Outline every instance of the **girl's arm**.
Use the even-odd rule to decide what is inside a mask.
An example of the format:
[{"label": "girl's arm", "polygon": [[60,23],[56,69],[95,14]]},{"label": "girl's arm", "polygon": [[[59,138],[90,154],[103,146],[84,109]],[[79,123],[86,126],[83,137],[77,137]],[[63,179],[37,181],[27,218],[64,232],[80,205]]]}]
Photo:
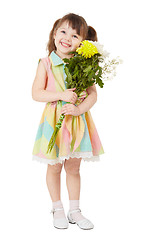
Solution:
[{"label": "girl's arm", "polygon": [[61,100],[61,92],[54,92],[46,90],[45,89],[46,84],[47,74],[46,70],[41,60],[38,65],[36,74],[32,87],[32,96],[33,100],[41,102],[51,102]]},{"label": "girl's arm", "polygon": [[82,103],[77,106],[79,110],[80,114],[80,115],[90,110],[91,107],[96,103],[97,99],[97,93],[95,83],[94,85],[88,88],[87,89],[88,96]]}]

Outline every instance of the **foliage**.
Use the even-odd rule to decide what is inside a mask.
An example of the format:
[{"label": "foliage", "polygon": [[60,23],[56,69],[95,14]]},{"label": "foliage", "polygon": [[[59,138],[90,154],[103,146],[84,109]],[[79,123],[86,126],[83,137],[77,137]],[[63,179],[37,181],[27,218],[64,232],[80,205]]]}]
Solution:
[{"label": "foliage", "polygon": [[90,58],[87,58],[87,60],[84,56],[80,55],[76,52],[72,52],[70,53],[75,55],[72,58],[68,59],[66,58],[62,60],[66,63],[65,66],[65,72],[67,76],[65,80],[66,82],[67,89],[76,87],[76,91],[75,91],[77,94],[78,95],[83,91],[94,84],[94,83],[99,85],[102,89],[104,84],[101,79],[102,72],[102,68],[100,67],[98,63],[99,61],[98,57],[101,56],[99,53],[96,54]]}]

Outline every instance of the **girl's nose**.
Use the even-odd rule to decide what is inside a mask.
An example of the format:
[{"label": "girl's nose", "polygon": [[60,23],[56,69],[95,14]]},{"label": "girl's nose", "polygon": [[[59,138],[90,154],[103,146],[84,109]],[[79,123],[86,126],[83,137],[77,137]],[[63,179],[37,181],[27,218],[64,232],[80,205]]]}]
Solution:
[{"label": "girl's nose", "polygon": [[71,40],[71,39],[70,35],[66,34],[68,35],[65,35],[65,39],[69,41]]}]

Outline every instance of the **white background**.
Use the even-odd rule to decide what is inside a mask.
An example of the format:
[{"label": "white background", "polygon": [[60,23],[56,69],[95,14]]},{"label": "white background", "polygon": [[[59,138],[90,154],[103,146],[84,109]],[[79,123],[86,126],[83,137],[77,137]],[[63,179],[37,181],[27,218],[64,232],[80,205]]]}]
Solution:
[{"label": "white background", "polygon": [[[113,239],[111,240],[145,239],[144,229],[145,225],[145,161],[144,146],[145,142],[144,86],[144,44],[145,40],[143,19],[144,12],[143,1],[122,0],[118,1],[113,0],[107,1],[103,0],[97,1],[51,1],[46,0],[36,1],[18,1],[3,1],[0,6],[0,22],[1,26],[0,51],[0,92],[1,114],[0,134],[1,138],[0,177],[0,196],[1,239],[44,239],[62,237],[66,239],[78,237],[102,240]],[[69,225],[69,229],[59,230],[53,227],[52,221],[53,217],[50,213],[52,205],[46,184],[46,169],[47,165],[32,161],[32,150],[38,126],[45,104],[33,101],[31,95],[31,88],[34,79],[39,58],[47,56],[46,47],[50,31],[55,20],[70,12],[82,15],[86,19],[87,23],[95,28],[98,34],[98,41],[114,56],[119,56],[123,59],[124,63],[118,67],[117,75],[112,81],[106,82],[102,90],[97,85],[98,102],[90,109],[106,154],[100,157],[100,162],[81,162],[81,189],[80,206],[84,215],[94,223],[95,229],[88,231],[83,231],[76,225]],[[61,194],[66,214],[69,208],[69,201],[65,181],[65,172],[63,168],[62,175],[62,189]]]}]

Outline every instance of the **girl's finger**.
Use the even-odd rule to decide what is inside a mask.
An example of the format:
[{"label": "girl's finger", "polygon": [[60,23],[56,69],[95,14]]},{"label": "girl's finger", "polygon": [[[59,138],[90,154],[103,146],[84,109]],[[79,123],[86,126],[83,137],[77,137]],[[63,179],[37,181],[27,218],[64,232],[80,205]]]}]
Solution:
[{"label": "girl's finger", "polygon": [[74,88],[69,89],[67,90],[72,90],[76,89],[76,87]]}]

